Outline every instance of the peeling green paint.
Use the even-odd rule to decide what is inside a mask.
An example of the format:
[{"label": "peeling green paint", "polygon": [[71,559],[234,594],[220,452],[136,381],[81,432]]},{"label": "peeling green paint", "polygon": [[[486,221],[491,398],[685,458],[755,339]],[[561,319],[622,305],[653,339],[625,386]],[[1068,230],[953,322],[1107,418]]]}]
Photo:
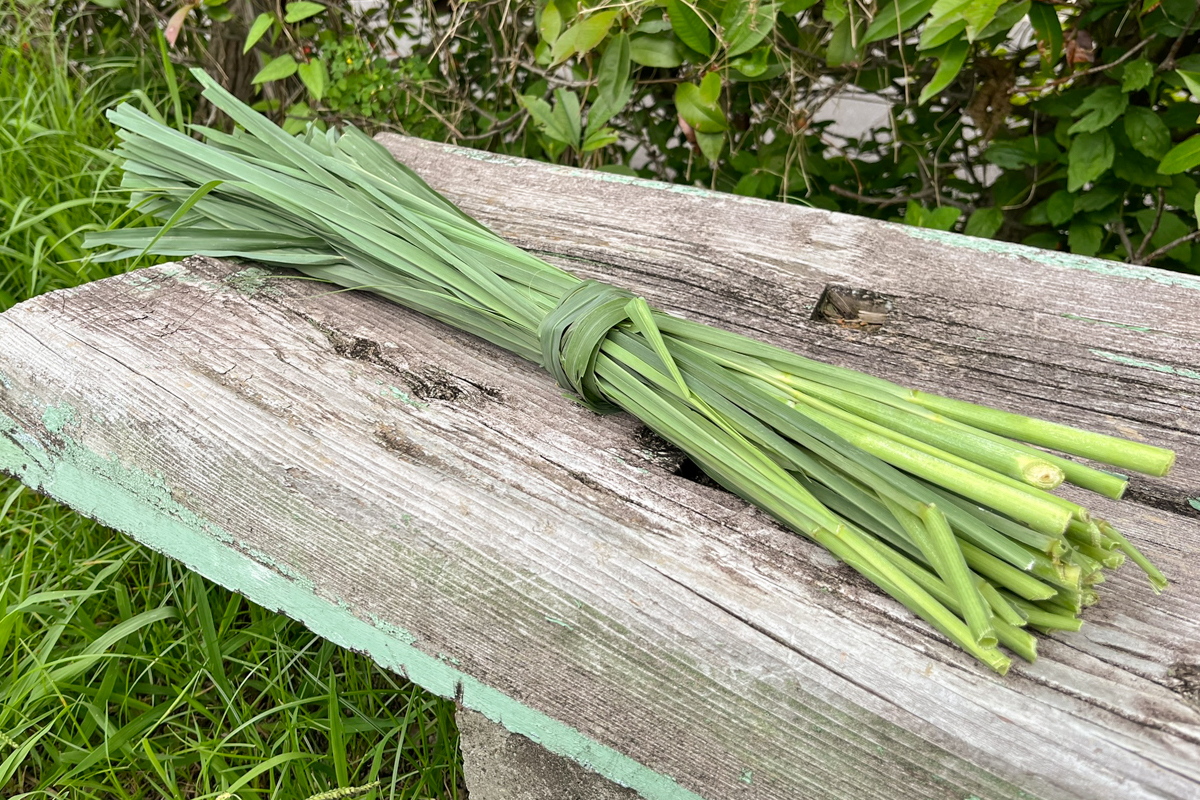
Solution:
[{"label": "peeling green paint", "polygon": [[545,168],[548,173],[559,174],[596,181],[651,189],[666,192],[753,205],[763,205],[772,202],[766,200],[727,193],[690,185],[674,184],[621,174],[559,166]]},{"label": "peeling green paint", "polygon": [[1100,275],[1140,280],[1147,280],[1165,285],[1200,291],[1200,278],[1184,274],[1162,270],[1151,267],[1139,266],[1031,247],[1025,245],[967,236],[960,234],[892,223],[886,227],[899,231],[913,238],[986,253],[1018,257],[1055,267],[1087,271]]},{"label": "peeling green paint", "polygon": [[[755,205],[768,204],[770,201],[723,192],[695,186],[668,183],[639,177],[557,165],[537,164],[538,168],[552,174],[565,175],[576,178],[647,188],[667,192]],[[526,166],[532,163],[527,159],[505,156],[447,144],[442,146],[443,151],[475,160],[509,167]]]},{"label": "peeling green paint", "polygon": [[162,478],[156,478],[99,455],[65,437],[63,451],[51,460],[42,446],[13,419],[0,414],[0,469],[18,477],[22,482],[184,564],[203,575],[265,607],[281,610],[335,644],[365,652],[381,666],[399,672],[435,695],[460,698],[463,705],[484,714],[487,718],[654,800],[702,800],[701,796],[621,753],[483,683],[439,658],[415,648],[416,636],[405,630],[377,619],[363,621],[339,604],[319,597],[311,584],[299,575],[284,575],[280,565],[261,562],[260,557],[226,545],[235,541],[233,535],[176,502]]},{"label": "peeling green paint", "polygon": [[67,425],[77,422],[77,415],[74,409],[68,405],[64,404],[59,406],[48,406],[42,416],[42,422],[46,429],[52,432],[57,433],[61,432]]},{"label": "peeling green paint", "polygon": [[1175,367],[1165,364],[1131,357],[1116,353],[1090,348],[1089,352],[1110,361],[1128,366],[1152,370],[1158,372],[1174,375],[1188,379],[1200,381],[1200,371]]},{"label": "peeling green paint", "polygon": [[[413,398],[408,394],[395,386],[390,385],[387,387],[390,392],[390,397],[415,408],[422,409],[427,408],[429,404],[417,400]],[[381,390],[380,395],[385,397],[389,396],[386,391]]]},{"label": "peeling green paint", "polygon": [[[222,289],[221,284],[208,278],[198,275],[190,270],[185,262],[180,261],[152,268],[159,274],[165,278],[171,278],[181,284],[198,287],[210,293],[219,293]],[[117,276],[122,280],[128,280],[128,275],[134,275],[138,273],[129,273],[125,276]]]},{"label": "peeling green paint", "polygon": [[229,275],[222,282],[244,296],[251,297],[258,295],[273,296],[280,294],[280,290],[270,284],[269,279],[274,276],[270,271],[256,266],[251,266]]}]

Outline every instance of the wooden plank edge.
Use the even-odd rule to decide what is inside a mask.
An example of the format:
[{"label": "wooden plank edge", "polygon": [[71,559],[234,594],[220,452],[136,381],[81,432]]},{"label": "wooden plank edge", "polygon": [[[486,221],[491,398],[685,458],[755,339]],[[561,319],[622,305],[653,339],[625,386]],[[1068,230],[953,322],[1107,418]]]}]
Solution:
[{"label": "wooden plank edge", "polygon": [[705,800],[668,777],[497,690],[414,646],[417,638],[405,629],[376,620],[364,621],[339,604],[320,597],[313,585],[299,576],[286,574],[266,556],[241,547],[234,536],[174,500],[170,488],[160,479],[98,455],[63,435],[62,428],[78,417],[74,408],[49,405],[42,417],[43,426],[63,443],[60,453],[50,453],[12,418],[0,413],[0,469],[31,488],[62,503],[89,518],[120,531],[147,547],[177,560],[195,572],[263,606],[298,620],[318,635],[342,647],[368,655],[378,664],[398,673],[432,693],[457,702],[608,779],[653,800]]},{"label": "wooden plank edge", "polygon": [[[906,225],[886,222],[844,213],[791,205],[799,213],[817,213],[832,217],[835,224],[876,225],[882,230],[897,231],[915,239],[950,247],[1033,262],[1055,269],[1082,270],[1099,276],[1147,281],[1200,292],[1200,277],[1161,269],[1042,249],[1025,245]],[[561,175],[598,182],[612,183],[745,205],[781,206],[777,201],[741,196],[695,186],[670,183],[626,175],[538,162],[530,159],[493,153],[445,143],[427,141],[388,132],[376,134],[375,140],[386,147],[388,141],[411,142],[422,148],[501,166],[536,168],[550,175]]]}]

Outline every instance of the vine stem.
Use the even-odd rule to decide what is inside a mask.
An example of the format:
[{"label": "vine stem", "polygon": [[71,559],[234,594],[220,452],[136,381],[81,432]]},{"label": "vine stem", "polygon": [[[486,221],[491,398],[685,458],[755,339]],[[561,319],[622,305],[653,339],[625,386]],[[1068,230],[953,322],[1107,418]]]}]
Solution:
[{"label": "vine stem", "polygon": [[1131,59],[1156,37],[1150,36],[1141,41],[1120,57],[1110,63],[1098,65],[1078,72],[1073,72],[1039,86],[1032,86],[1017,88],[1010,94],[1026,94],[1043,91],[1047,89],[1056,87],[1093,74],[1111,69]]},{"label": "vine stem", "polygon": [[1148,254],[1144,259],[1136,263],[1143,264],[1148,264],[1167,253],[1174,248],[1187,243],[1200,239],[1200,230],[1192,232],[1169,243]]}]

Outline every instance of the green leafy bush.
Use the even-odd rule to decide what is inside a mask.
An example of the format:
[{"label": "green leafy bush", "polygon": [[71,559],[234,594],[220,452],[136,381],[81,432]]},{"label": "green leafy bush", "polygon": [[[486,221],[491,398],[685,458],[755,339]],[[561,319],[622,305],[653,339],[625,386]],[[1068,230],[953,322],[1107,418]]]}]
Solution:
[{"label": "green leafy bush", "polygon": [[[343,119],[510,153],[667,180],[702,183],[722,190],[1114,259],[1200,272],[1196,199],[1200,149],[1200,22],[1194,0],[1096,0],[1071,4],[1018,0],[636,0],[619,5],[573,0],[431,4],[392,0],[361,14],[336,3],[197,0],[177,9],[182,60],[203,63],[202,50],[221,30],[236,36],[254,69],[243,95],[296,131],[309,121]],[[871,98],[887,110],[877,124],[849,131],[827,107],[848,98]],[[173,5],[132,0],[105,0],[105,4],[155,8],[163,20]]]}]

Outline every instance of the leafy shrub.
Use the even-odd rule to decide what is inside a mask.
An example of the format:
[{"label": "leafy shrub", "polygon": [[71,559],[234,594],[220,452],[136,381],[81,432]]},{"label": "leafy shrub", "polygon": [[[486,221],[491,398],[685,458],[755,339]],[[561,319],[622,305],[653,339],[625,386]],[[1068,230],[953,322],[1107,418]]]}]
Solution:
[{"label": "leafy shrub", "polygon": [[[248,93],[293,130],[312,120],[344,119],[531,157],[713,186],[718,189],[1102,257],[1200,272],[1196,202],[1200,133],[1200,22],[1194,0],[1092,0],[1072,4],[1019,0],[634,0],[617,5],[574,1],[430,3],[393,0],[364,13],[303,0],[282,6],[259,0],[199,0],[176,11],[191,52],[223,26],[236,33],[255,66]],[[865,131],[846,133],[824,108],[851,95],[886,103],[886,120]],[[125,6],[153,6],[164,19],[169,5],[125,0]]]}]

